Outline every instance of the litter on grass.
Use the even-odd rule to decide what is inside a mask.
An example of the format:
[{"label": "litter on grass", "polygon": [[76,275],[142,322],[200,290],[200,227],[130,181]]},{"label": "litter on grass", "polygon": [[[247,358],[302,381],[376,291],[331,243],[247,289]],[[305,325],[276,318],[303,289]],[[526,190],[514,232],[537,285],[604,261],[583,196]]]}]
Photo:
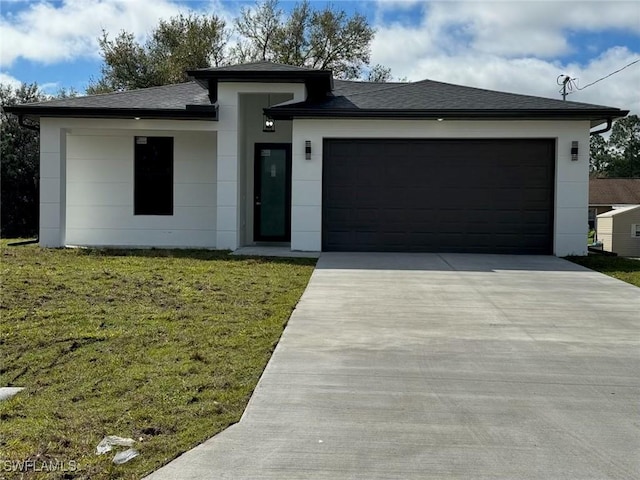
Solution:
[{"label": "litter on grass", "polygon": [[96,447],[96,454],[99,455],[106,453],[112,450],[113,446],[123,446],[132,447],[134,444],[134,440],[130,438],[125,438],[112,435],[104,437]]},{"label": "litter on grass", "polygon": [[131,448],[122,452],[118,452],[113,459],[113,463],[117,464],[121,464],[125,463],[139,455],[139,452],[136,450]]}]

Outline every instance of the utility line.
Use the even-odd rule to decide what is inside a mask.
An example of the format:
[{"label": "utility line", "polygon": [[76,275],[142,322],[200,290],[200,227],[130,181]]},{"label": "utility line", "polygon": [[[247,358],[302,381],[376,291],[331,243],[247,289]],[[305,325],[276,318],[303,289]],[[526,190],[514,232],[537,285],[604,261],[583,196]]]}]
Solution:
[{"label": "utility line", "polygon": [[[566,95],[573,93],[573,89],[578,90],[583,90],[605,79],[610,77],[635,64],[640,62],[640,58],[639,58],[620,68],[610,73],[609,74],[581,87],[576,82],[577,78],[572,78],[567,75],[561,74],[557,79],[557,83],[562,86],[559,92],[562,93],[564,100],[566,97]],[[562,78],[562,81],[559,80]]]}]

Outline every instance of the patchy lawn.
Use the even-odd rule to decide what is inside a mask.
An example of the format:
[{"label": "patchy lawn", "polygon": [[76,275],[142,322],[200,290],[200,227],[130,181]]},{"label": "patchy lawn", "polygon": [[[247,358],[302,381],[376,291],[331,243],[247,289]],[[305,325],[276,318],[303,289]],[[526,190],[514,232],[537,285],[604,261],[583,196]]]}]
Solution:
[{"label": "patchy lawn", "polygon": [[574,257],[566,257],[566,259],[575,263],[596,271],[600,272],[634,285],[640,287],[640,261],[627,258],[596,255],[590,255],[582,257],[578,256]]},{"label": "patchy lawn", "polygon": [[[309,278],[316,260],[230,257],[226,252],[189,250],[150,250],[126,251],[41,249],[36,246],[7,247],[7,242],[2,240],[0,307],[0,386],[25,386],[25,390],[9,401],[0,402],[0,460],[61,461],[66,470],[72,470],[75,461],[79,470],[21,474],[9,471],[7,462],[0,462],[0,478],[138,479],[238,420]],[[120,466],[111,462],[115,451],[97,457],[95,453],[96,444],[107,434],[134,438],[140,456]]]}]

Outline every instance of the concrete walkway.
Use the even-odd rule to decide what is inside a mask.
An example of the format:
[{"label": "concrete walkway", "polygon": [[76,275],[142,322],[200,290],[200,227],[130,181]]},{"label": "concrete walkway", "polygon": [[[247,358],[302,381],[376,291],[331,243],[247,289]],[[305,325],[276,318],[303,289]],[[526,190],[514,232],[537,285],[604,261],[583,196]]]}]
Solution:
[{"label": "concrete walkway", "polygon": [[324,254],[240,422],[155,472],[148,479],[517,479],[640,479],[640,289],[553,257],[434,254]]}]

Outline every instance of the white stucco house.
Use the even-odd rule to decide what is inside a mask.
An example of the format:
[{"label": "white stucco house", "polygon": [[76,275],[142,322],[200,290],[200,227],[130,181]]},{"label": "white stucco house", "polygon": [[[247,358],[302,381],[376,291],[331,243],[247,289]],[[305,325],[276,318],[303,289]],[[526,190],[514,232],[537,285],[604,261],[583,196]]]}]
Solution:
[{"label": "white stucco house", "polygon": [[333,79],[332,72],[261,62],[191,71],[193,82],[154,88],[7,107],[6,111],[39,123],[41,135],[40,196],[40,244],[51,248],[65,245],[187,247],[230,249],[259,244],[289,245],[293,251],[425,251],[551,254],[587,254],[589,130],[629,112],[615,108],[484,90],[430,81],[380,84]]}]

